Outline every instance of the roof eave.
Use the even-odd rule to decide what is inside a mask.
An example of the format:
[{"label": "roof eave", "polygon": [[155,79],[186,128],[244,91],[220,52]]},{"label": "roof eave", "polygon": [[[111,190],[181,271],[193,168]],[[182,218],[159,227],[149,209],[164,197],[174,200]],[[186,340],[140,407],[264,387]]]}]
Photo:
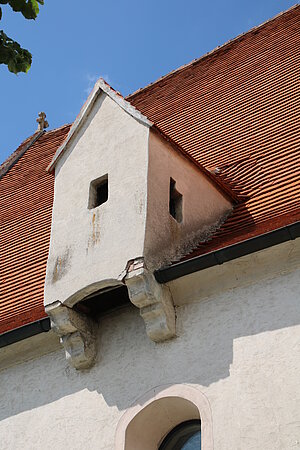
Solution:
[{"label": "roof eave", "polygon": [[[176,279],[232,260],[265,249],[300,237],[300,222],[298,221],[291,224],[246,240],[210,253],[205,254],[155,271],[154,273],[156,280],[160,283],[166,283]],[[0,335],[0,348],[14,343],[40,333],[49,331],[51,327],[49,318],[45,318],[40,320],[6,332]]]},{"label": "roof eave", "polygon": [[50,319],[47,317],[42,319],[22,326],[3,333],[0,336],[0,348],[10,345],[23,340],[44,332],[48,332],[51,328]]},{"label": "roof eave", "polygon": [[166,283],[181,277],[227,262],[258,251],[263,250],[268,248],[300,237],[300,221],[298,221],[293,223],[245,240],[199,256],[156,270],[154,274],[156,279],[160,283]]}]

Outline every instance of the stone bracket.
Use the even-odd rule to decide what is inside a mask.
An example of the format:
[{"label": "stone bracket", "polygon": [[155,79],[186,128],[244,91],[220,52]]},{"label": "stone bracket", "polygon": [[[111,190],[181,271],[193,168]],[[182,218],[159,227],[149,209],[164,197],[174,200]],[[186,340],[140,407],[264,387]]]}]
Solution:
[{"label": "stone bracket", "polygon": [[147,270],[142,260],[135,260],[129,267],[126,276],[124,280],[128,290],[129,297],[132,303],[140,309],[140,313],[145,323],[147,333],[152,341],[159,342],[175,337],[175,311],[171,294],[168,288],[156,281],[152,273]]},{"label": "stone bracket", "polygon": [[51,321],[51,328],[57,333],[64,348],[67,360],[71,365],[77,369],[85,369],[91,367],[94,363],[96,356],[96,348],[95,325],[91,319],[81,313],[77,312],[58,301],[45,307],[47,313],[50,317]]}]

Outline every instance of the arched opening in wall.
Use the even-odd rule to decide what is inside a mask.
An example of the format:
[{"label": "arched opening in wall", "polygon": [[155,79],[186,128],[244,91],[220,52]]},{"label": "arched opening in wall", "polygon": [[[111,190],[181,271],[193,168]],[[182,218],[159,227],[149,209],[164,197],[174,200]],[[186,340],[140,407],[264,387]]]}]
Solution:
[{"label": "arched opening in wall", "polygon": [[94,320],[98,321],[101,316],[110,312],[118,309],[127,305],[131,305],[130,299],[129,299],[127,287],[124,285],[119,285],[115,286],[110,286],[96,291],[88,295],[80,301],[74,305],[73,309],[78,312],[86,314]]},{"label": "arched opening in wall", "polygon": [[[116,429],[115,442],[115,450],[167,450],[169,448],[164,449],[163,445],[167,445],[174,436],[178,438],[177,444],[182,446],[172,448],[172,450],[180,449],[183,450],[194,450],[198,447],[184,447],[185,444],[189,445],[199,445],[199,430],[200,432],[201,450],[213,450],[213,432],[211,408],[207,397],[196,387],[185,384],[160,385],[154,388],[135,401],[133,405],[124,413],[119,422]],[[188,439],[194,437],[194,441],[188,442]],[[189,425],[193,425],[192,429]]]},{"label": "arched opening in wall", "polygon": [[[195,404],[188,400],[180,397],[175,397],[165,397],[154,401],[140,411],[132,420],[129,424],[126,430],[125,441],[125,450],[184,450],[200,450],[200,437],[201,431],[199,411]],[[195,435],[194,442],[190,439]],[[185,448],[184,445],[192,445]]]}]

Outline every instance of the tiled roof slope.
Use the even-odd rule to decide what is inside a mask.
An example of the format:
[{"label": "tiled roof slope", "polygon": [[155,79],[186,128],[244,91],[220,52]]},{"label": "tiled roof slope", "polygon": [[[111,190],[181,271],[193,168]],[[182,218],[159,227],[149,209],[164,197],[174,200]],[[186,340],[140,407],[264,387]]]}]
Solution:
[{"label": "tiled roof slope", "polygon": [[[59,129],[45,133],[34,142],[14,165],[0,179],[0,320],[0,333],[40,319],[46,316],[43,305],[43,291],[50,236],[51,220],[54,185],[54,177],[46,172],[46,168],[58,147],[62,142],[69,130],[69,126],[65,126]],[[16,151],[13,155],[17,155],[32,138],[28,138]]]},{"label": "tiled roof slope", "polygon": [[[194,62],[170,74],[127,98],[131,103],[208,170],[212,171],[241,197],[247,196],[247,200],[236,206],[233,213],[209,243],[202,244],[186,258],[199,255],[298,220],[300,207],[299,132],[299,84],[300,8],[296,7],[238,38]],[[50,235],[54,177],[45,171],[55,152],[60,146],[69,132],[69,125],[44,133],[22,154],[33,136],[24,142],[0,169],[0,334],[44,317],[43,290]]]},{"label": "tiled roof slope", "polygon": [[15,163],[23,154],[32,143],[40,136],[41,132],[36,131],[32,136],[31,136],[24,140],[16,150],[0,165],[0,178],[3,177],[6,172],[8,172]]},{"label": "tiled roof slope", "polygon": [[239,194],[247,196],[247,200],[236,206],[233,213],[210,242],[200,245],[188,258],[208,252],[293,222],[300,219],[300,80],[299,76],[300,60],[300,6],[297,6],[228,43],[196,61],[179,69],[126,98],[136,107],[207,169],[212,170]]}]

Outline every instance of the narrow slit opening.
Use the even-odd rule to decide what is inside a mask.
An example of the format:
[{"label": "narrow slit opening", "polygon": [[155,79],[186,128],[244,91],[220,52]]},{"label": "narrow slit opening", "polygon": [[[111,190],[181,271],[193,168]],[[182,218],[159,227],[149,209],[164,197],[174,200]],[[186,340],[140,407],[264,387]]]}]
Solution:
[{"label": "narrow slit opening", "polygon": [[169,205],[169,211],[171,216],[178,222],[181,223],[183,218],[182,213],[182,194],[177,191],[176,186],[176,181],[171,178],[170,179],[170,184]]}]

